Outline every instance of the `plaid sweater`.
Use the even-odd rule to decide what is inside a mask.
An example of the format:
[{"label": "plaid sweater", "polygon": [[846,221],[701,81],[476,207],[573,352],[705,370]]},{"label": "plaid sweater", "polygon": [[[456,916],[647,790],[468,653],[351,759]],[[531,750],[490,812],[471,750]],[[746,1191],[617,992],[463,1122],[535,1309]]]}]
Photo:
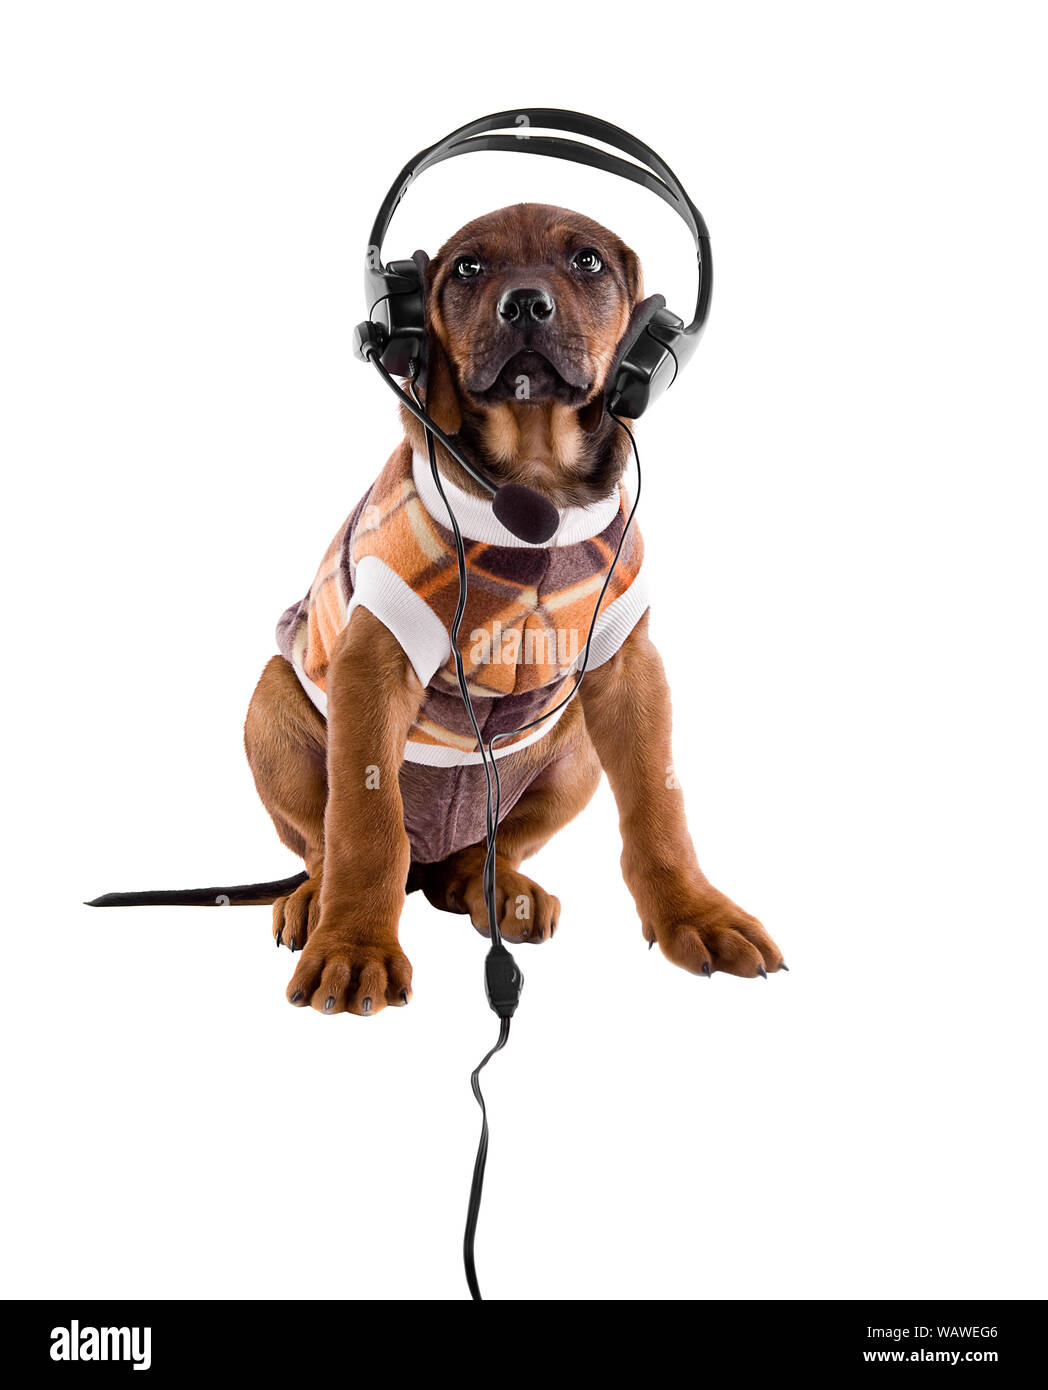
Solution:
[{"label": "plaid sweater", "polygon": [[[405,760],[440,768],[481,762],[481,757],[460,693],[449,639],[459,589],[454,537],[428,464],[405,440],[333,540],[307,596],[284,613],[277,628],[278,646],[319,711],[326,713],[325,685],[332,647],[356,606],[364,606],[392,632],[406,653],[426,693],[405,748]],[[479,727],[485,739],[540,717],[570,690],[597,598],[626,521],[625,495],[614,495],[590,506],[563,509],[555,537],[538,546],[517,539],[494,516],[491,503],[442,480],[463,535],[468,573],[468,599],[459,631],[459,646]],[[635,526],[630,533],[603,602],[588,666],[597,667],[616,653],[648,606],[640,571],[644,545]],[[496,746],[497,757],[542,738],[557,720],[555,716],[534,730]]]}]

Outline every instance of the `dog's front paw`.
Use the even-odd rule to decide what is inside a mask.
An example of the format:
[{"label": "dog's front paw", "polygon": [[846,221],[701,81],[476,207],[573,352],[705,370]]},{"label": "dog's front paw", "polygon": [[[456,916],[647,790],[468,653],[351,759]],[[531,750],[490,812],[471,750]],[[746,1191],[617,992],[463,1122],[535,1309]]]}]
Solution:
[{"label": "dog's front paw", "polygon": [[[556,930],[561,909],[559,900],[525,875],[505,864],[499,864],[496,871],[495,894],[496,915],[502,937],[513,943],[539,944],[552,937]],[[487,905],[484,895],[482,876],[464,880],[458,887],[462,902],[476,930],[486,937],[490,934]],[[453,888],[448,904],[456,900]]]},{"label": "dog's front paw", "polygon": [[310,934],[316,927],[319,916],[320,898],[322,879],[319,874],[305,880],[289,895],[278,898],[273,904],[272,927],[274,938],[278,947],[284,945],[293,952],[304,948]]},{"label": "dog's front paw", "polygon": [[716,971],[749,978],[766,975],[785,968],[782,953],[759,920],[744,911],[717,890],[710,888],[689,892],[684,903],[677,901],[671,913],[647,918],[643,923],[644,934],[649,943],[657,942],[667,959],[692,973],[710,975]]},{"label": "dog's front paw", "polygon": [[[495,909],[501,935],[509,942],[538,944],[551,938],[557,929],[561,909],[560,900],[497,855],[495,871]],[[433,867],[423,888],[430,902],[442,910],[469,915],[476,930],[484,936],[489,936],[489,920],[483,885],[484,848],[474,846]]]},{"label": "dog's front paw", "polygon": [[368,1017],[388,1006],[407,1005],[411,996],[412,967],[394,938],[385,942],[361,941],[343,931],[327,928],[321,923],[310,936],[286,993],[289,1002],[299,1007],[309,1005],[325,1014],[348,1012]]}]

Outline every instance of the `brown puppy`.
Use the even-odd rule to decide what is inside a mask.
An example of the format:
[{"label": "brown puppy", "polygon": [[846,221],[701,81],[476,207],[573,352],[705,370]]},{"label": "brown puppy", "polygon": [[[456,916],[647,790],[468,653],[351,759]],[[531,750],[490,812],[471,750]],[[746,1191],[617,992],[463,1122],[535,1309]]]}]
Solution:
[{"label": "brown puppy", "polygon": [[[432,727],[431,703],[451,696],[426,687],[398,637],[364,605],[331,604],[339,572],[338,537],[303,618],[304,641],[325,635],[326,719],[303,671],[280,655],[266,666],[247,713],[246,747],[256,785],[282,840],[305,860],[308,879],[273,906],[276,941],[303,953],[286,992],[292,1004],[369,1015],[411,998],[411,966],[398,945],[398,923],[406,888],[421,887],[434,906],[469,915],[478,931],[488,931],[482,889],[483,835],[474,816],[458,811],[461,795],[483,814],[482,777],[476,766],[434,766],[429,746],[418,763],[404,760],[410,734]],[[584,518],[615,496],[626,461],[627,438],[605,411],[602,390],[641,289],[640,263],[616,236],[585,217],[557,208],[522,204],[475,220],[450,239],[427,269],[427,408],[497,482],[521,482],[547,495],[567,515]],[[584,807],[605,770],[619,805],[624,877],[637,905],[644,936],[673,962],[695,973],[726,972],[750,978],[783,968],[782,955],[761,924],[709,884],[698,866],[671,766],[669,690],[643,614],[611,656],[589,670],[578,697],[542,738],[506,753],[499,764],[509,807],[498,834],[497,901],[501,929],[509,941],[543,942],[558,928],[559,902],[518,871],[520,864]],[[421,426],[404,411],[407,440],[386,470],[425,452]],[[479,496],[482,490],[440,449],[440,472],[464,494]],[[441,517],[423,516],[422,548],[434,545]],[[399,484],[410,496],[410,534],[418,534],[421,514],[409,483]],[[365,530],[378,507],[372,504],[350,520]],[[584,544],[599,551],[607,531]],[[584,585],[591,610],[597,589]],[[474,558],[487,547],[470,541]]]}]

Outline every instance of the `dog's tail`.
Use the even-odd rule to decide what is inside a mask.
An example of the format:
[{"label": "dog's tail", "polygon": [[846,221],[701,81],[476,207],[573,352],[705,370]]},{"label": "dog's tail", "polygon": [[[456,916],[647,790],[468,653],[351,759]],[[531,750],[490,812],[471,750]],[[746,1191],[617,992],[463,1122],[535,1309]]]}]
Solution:
[{"label": "dog's tail", "polygon": [[107,893],[85,904],[94,907],[163,906],[189,906],[261,905],[273,903],[277,898],[290,894],[307,879],[308,875],[302,872],[282,880],[234,886],[191,889]]}]

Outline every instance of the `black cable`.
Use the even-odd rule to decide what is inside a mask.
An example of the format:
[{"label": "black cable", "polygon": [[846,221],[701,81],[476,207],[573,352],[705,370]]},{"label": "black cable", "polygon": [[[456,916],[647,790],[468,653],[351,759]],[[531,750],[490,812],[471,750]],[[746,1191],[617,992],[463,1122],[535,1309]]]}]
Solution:
[{"label": "black cable", "polygon": [[[501,810],[501,779],[494,747],[499,740],[514,738],[547,721],[570,702],[577,693],[587,670],[593,637],[603,601],[633,521],[640,499],[642,483],[639,453],[632,431],[617,417],[612,417],[630,439],[638,474],[637,491],[591,617],[583,658],[573,688],[553,709],[517,729],[493,735],[488,741],[486,753],[473,707],[457,641],[457,633],[465,607],[468,578],[461,532],[441,482],[432,433],[426,428],[427,451],[432,474],[451,521],[456,544],[460,589],[451,638],[460,690],[472,724],[484,764],[487,783],[487,849],[484,868],[484,890],[492,942],[501,945],[495,902],[495,866],[498,824]],[[463,1248],[466,1277],[471,1296],[476,1301],[482,1301],[476,1273],[474,1248],[481,1201],[489,1140],[487,1113],[479,1081],[480,1072],[494,1054],[505,1045],[509,1035],[510,1017],[502,1016],[498,1042],[485,1056],[471,1076],[472,1089],[482,1112],[482,1125],[469,1198]],[[411,389],[419,405],[416,388],[412,380]]]},{"label": "black cable", "polygon": [[[493,816],[493,799],[492,768],[493,756],[486,749],[473,706],[457,638],[468,595],[468,570],[466,565],[464,543],[456,517],[445,493],[437,462],[433,433],[424,425],[429,461],[432,477],[447,511],[455,541],[459,586],[459,597],[451,627],[451,647],[461,696],[471,722],[485,771],[487,790],[486,830],[488,843],[493,842],[496,828]],[[502,941],[496,913],[493,874],[489,874],[486,858],[483,879],[485,903],[489,919],[489,934],[493,946],[501,946]],[[417,404],[424,409],[418,398],[416,382],[413,376],[409,384]]]},{"label": "black cable", "polygon": [[482,1112],[482,1128],[475,1163],[469,1201],[464,1239],[464,1260],[467,1282],[473,1301],[483,1301],[476,1275],[474,1248],[475,1235],[479,1214],[489,1137],[489,1132],[486,1108],[479,1082],[480,1073],[492,1056],[503,1048],[509,1036],[510,1017],[503,1017],[500,1021],[499,1039],[474,1070],[471,1076],[471,1086]]},{"label": "black cable", "polygon": [[637,492],[627,518],[608,572],[597,599],[589,627],[583,660],[574,685],[565,698],[550,710],[517,729],[496,734],[487,742],[495,785],[495,804],[492,812],[489,802],[489,823],[493,823],[495,833],[489,832],[485,871],[494,877],[495,843],[501,807],[501,781],[494,749],[495,743],[503,739],[514,738],[548,720],[566,706],[576,696],[587,669],[593,636],[604,598],[638,507],[642,488],[642,479],[639,453],[633,433],[618,416],[610,416],[629,438],[637,469]]},{"label": "black cable", "polygon": [[[413,363],[409,386],[411,395],[401,389],[375,356],[368,357],[424,428],[430,471],[449,518],[454,539],[460,592],[450,631],[450,641],[460,692],[470,720],[485,771],[487,787],[486,833],[487,845],[483,875],[483,886],[491,943],[486,964],[486,979],[489,1001],[500,1017],[499,1039],[471,1074],[471,1087],[482,1113],[482,1125],[469,1197],[463,1247],[465,1272],[472,1299],[482,1301],[475,1266],[475,1242],[489,1142],[489,1130],[486,1107],[480,1084],[480,1072],[508,1040],[511,1017],[523,980],[504,944],[497,919],[495,866],[498,824],[501,810],[501,780],[494,749],[497,742],[516,737],[550,720],[575,697],[586,673],[602,605],[638,507],[642,485],[639,453],[632,431],[618,416],[610,416],[629,438],[637,468],[637,491],[592,613],[581,665],[571,690],[555,707],[516,729],[493,734],[486,746],[477,720],[457,639],[468,596],[468,574],[463,536],[441,480],[436,453],[436,438],[446,439],[429,417],[417,388],[418,363]],[[457,450],[448,448],[453,457],[463,463]]]},{"label": "black cable", "polygon": [[[494,485],[479,473],[476,468],[463,454],[451,438],[429,416],[422,406],[400,387],[392,375],[382,363],[376,346],[370,345],[365,357],[378,371],[380,376],[405,407],[423,426],[428,434],[432,433],[446,450],[473,480],[490,492],[494,491]],[[414,374],[410,382],[413,391],[417,365],[413,364]]]}]

